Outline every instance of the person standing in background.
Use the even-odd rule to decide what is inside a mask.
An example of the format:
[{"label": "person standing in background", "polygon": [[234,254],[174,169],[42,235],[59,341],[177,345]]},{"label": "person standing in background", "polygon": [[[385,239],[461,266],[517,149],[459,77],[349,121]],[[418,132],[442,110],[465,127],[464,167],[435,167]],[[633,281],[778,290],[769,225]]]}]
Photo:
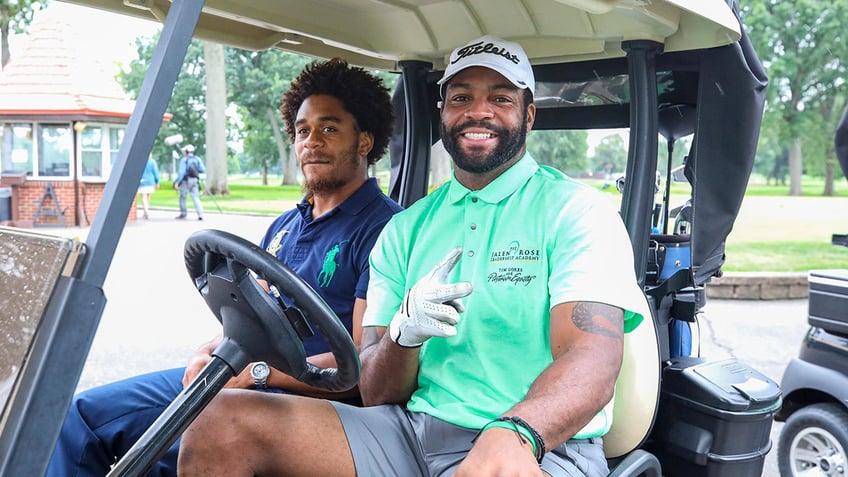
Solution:
[{"label": "person standing in background", "polygon": [[194,155],[195,148],[192,144],[188,144],[183,148],[184,155],[179,166],[177,179],[174,184],[174,188],[180,192],[179,200],[180,214],[175,218],[184,220],[187,216],[186,196],[190,194],[199,220],[203,220],[203,209],[199,197],[199,174],[204,173],[205,168],[201,159]]},{"label": "person standing in background", "polygon": [[159,188],[160,176],[158,166],[151,153],[147,161],[138,189],[138,193],[141,197],[144,220],[149,219],[150,198],[154,191]]}]

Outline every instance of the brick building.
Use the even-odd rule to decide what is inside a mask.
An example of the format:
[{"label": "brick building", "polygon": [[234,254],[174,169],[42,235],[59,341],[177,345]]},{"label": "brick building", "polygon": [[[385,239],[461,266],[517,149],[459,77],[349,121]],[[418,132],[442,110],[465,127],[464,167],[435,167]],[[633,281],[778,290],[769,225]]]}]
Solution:
[{"label": "brick building", "polygon": [[[0,217],[1,223],[24,227],[47,225],[88,225],[95,214],[135,103],[124,92],[109,72],[113,67],[98,58],[96,46],[82,44],[78,26],[71,25],[62,11],[68,6],[55,2],[39,13],[21,47],[0,74],[0,201],[7,197],[8,217]],[[137,219],[134,203],[128,220]]]}]

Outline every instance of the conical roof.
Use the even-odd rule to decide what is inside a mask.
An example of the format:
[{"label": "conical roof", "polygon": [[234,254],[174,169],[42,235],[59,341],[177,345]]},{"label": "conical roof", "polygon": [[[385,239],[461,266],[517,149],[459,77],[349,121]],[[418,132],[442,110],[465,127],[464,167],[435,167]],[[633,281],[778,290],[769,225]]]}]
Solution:
[{"label": "conical roof", "polygon": [[[98,46],[80,35],[80,29],[93,27],[71,24],[66,9],[72,6],[52,1],[47,8],[39,12],[21,46],[0,74],[0,116],[58,116],[76,118],[100,117],[104,118],[129,118],[135,105],[110,72],[114,68],[107,59],[98,56]],[[100,42],[108,42],[109,38],[100,38]]]}]

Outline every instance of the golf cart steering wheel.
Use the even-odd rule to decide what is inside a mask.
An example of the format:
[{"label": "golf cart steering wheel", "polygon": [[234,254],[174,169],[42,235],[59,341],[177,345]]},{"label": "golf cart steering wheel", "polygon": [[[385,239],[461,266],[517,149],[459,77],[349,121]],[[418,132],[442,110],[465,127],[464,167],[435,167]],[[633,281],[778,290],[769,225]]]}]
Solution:
[{"label": "golf cart steering wheel", "polygon": [[[353,388],[358,382],[360,367],[357,350],[348,332],[333,311],[313,288],[287,266],[253,243],[232,234],[217,230],[203,230],[192,234],[186,242],[184,254],[186,267],[193,282],[215,316],[223,326],[224,342],[212,353],[228,363],[236,375],[251,361],[265,361],[273,367],[311,386],[329,391],[341,392]],[[315,326],[328,345],[336,360],[337,368],[322,368],[307,362],[302,341],[313,334],[310,324]],[[252,272],[266,281],[271,289],[270,295],[260,284]],[[289,307],[283,300],[282,296],[288,298]]]},{"label": "golf cart steering wheel", "polygon": [[[257,246],[239,237],[222,231],[204,230],[195,233],[186,241],[184,253],[186,267],[197,289],[223,327],[223,340],[212,353],[212,359],[170,404],[109,472],[108,477],[142,477],[162,457],[170,446],[232,377],[239,374],[251,361],[265,361],[273,367],[313,387],[338,392],[349,390],[357,384],[360,368],[357,350],[349,334],[333,311],[314,290],[293,271]],[[337,368],[322,368],[307,362],[302,341],[313,335],[310,323],[316,327],[328,345],[336,360]],[[254,273],[267,281],[274,297],[261,286]],[[289,298],[287,304],[280,295]]]}]

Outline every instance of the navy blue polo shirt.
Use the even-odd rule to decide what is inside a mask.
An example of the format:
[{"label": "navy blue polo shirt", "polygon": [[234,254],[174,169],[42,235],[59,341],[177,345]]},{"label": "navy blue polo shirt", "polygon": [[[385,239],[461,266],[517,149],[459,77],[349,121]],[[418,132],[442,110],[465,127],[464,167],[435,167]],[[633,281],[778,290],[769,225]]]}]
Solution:
[{"label": "navy blue polo shirt", "polygon": [[[403,208],[382,193],[374,178],[370,178],[355,193],[334,209],[317,218],[312,217],[313,205],[305,198],[296,208],[282,214],[272,223],[261,242],[262,247],[290,267],[317,291],[335,312],[350,333],[352,329],[352,315],[355,298],[365,299],[369,277],[369,255],[377,238],[383,227],[394,214]],[[328,348],[323,339],[316,335],[304,341],[304,346],[307,356],[327,352]]]}]

